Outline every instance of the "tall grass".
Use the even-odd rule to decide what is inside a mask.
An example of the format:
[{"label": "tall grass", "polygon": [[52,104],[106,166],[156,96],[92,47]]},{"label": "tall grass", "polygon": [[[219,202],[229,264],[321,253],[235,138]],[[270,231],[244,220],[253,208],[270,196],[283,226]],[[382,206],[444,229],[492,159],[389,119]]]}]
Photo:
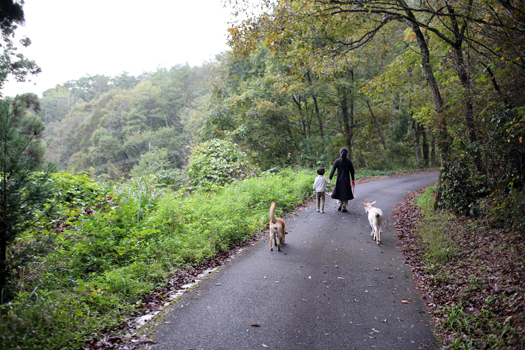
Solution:
[{"label": "tall grass", "polygon": [[270,202],[276,201],[279,214],[292,209],[310,196],[315,172],[285,170],[277,174],[267,174],[236,183],[212,193],[201,192],[190,195],[165,189],[159,191],[151,177],[133,181],[115,189],[110,201],[93,215],[78,217],[71,229],[64,231],[58,236],[53,254],[34,258],[33,262],[25,267],[14,285],[18,286],[16,298],[0,307],[0,349],[75,349],[81,347],[85,338],[91,336],[101,329],[117,325],[133,311],[134,306],[144,294],[167,282],[171,271],[214,257],[218,252],[252,236],[267,225]]}]

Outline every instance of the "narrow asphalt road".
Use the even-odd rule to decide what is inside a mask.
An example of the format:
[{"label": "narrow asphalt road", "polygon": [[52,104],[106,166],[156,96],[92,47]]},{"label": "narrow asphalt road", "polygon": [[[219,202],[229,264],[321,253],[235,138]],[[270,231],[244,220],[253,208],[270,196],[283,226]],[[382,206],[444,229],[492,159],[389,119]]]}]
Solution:
[{"label": "narrow asphalt road", "polygon": [[[431,331],[431,321],[424,304],[411,281],[411,272],[403,262],[392,221],[390,217],[395,206],[408,192],[417,190],[437,181],[438,173],[425,173],[370,182],[356,186],[356,199],[349,202],[349,211],[345,213],[338,212],[336,202],[328,196],[324,215],[315,211],[315,203],[304,209],[286,222],[289,233],[281,252],[269,250],[268,239],[259,241],[239,254],[235,260],[212,274],[193,289],[183,295],[173,306],[156,332],[155,343],[149,349],[201,350],[240,349],[335,349],[438,349]],[[381,245],[377,245],[371,238],[367,217],[362,203],[365,199],[376,200],[375,206],[382,209],[386,221]]]}]

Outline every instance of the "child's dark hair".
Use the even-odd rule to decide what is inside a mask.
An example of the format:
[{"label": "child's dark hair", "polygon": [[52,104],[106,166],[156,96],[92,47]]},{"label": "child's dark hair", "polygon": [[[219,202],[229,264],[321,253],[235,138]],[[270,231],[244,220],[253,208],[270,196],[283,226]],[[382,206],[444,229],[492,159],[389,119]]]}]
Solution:
[{"label": "child's dark hair", "polygon": [[321,167],[317,169],[317,174],[319,175],[323,175],[325,173],[325,169],[322,167]]}]

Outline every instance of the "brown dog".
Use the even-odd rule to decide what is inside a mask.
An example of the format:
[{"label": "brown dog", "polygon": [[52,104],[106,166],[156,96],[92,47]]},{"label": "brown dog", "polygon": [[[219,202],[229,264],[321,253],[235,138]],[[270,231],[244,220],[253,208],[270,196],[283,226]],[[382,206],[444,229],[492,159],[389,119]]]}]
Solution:
[{"label": "brown dog", "polygon": [[285,234],[287,234],[285,227],[285,223],[281,218],[276,218],[274,213],[276,204],[276,202],[272,202],[270,209],[270,216],[271,220],[269,224],[270,234],[270,250],[273,251],[273,245],[275,244],[280,252],[281,250],[280,245],[285,242]]}]

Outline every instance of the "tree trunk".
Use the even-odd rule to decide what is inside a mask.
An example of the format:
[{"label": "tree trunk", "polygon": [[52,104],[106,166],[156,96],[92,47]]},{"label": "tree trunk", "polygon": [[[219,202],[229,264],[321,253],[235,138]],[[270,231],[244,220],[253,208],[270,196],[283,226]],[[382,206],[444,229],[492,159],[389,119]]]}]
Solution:
[{"label": "tree trunk", "polygon": [[351,108],[349,108],[349,103],[348,98],[344,89],[343,88],[342,95],[340,101],[342,115],[343,123],[343,131],[345,138],[346,142],[346,146],[348,150],[348,158],[351,158],[352,154],[351,142],[352,138],[352,121]]},{"label": "tree trunk", "polygon": [[305,137],[306,139],[307,133],[307,128],[305,122],[305,116],[304,118],[301,102],[301,97],[299,96],[296,98],[295,94],[292,94],[292,99],[293,101],[296,105],[301,116],[301,132],[304,138]]},{"label": "tree trunk", "polygon": [[[465,107],[465,116],[468,138],[471,144],[476,144],[478,143],[476,130],[474,120],[474,116],[471,87],[471,80],[467,70],[466,65],[461,47],[455,49],[457,73],[461,84],[464,89]],[[483,172],[483,166],[480,153],[477,149],[472,152],[473,160],[478,172]]]},{"label": "tree trunk", "polygon": [[314,102],[315,112],[317,117],[319,130],[321,138],[322,139],[324,139],[323,123],[322,119],[320,115],[318,104],[316,96],[312,96]]},{"label": "tree trunk", "polygon": [[435,137],[433,133],[432,132],[431,137],[430,162],[431,167],[434,168],[437,166],[436,163],[435,143]]},{"label": "tree trunk", "polygon": [[422,150],[424,163],[424,167],[428,167],[429,161],[429,148],[427,138],[427,134],[425,129],[423,125],[419,124],[420,133],[422,136]]},{"label": "tree trunk", "polygon": [[[4,289],[6,288],[7,278],[7,234],[7,230],[3,227],[1,228],[0,249],[0,296],[4,294]],[[5,223],[2,223],[2,226],[6,226]],[[4,303],[2,299],[0,302]]]},{"label": "tree trunk", "polygon": [[411,11],[407,10],[408,16],[414,20],[414,22],[410,22],[410,26],[415,34],[420,50],[421,57],[421,61],[425,76],[431,92],[435,105],[436,112],[439,114],[442,112],[444,104],[437,82],[433,73],[433,70],[430,61],[430,54],[426,40],[418,25],[415,23],[415,18]]},{"label": "tree trunk", "polygon": [[419,166],[421,163],[421,149],[419,139],[420,139],[420,135],[418,125],[415,119],[411,116],[410,121],[413,138],[414,149],[416,161],[416,165]]},{"label": "tree trunk", "polygon": [[385,151],[387,148],[384,136],[381,130],[381,127],[375,116],[372,111],[371,107],[368,101],[367,100],[367,105],[371,115],[372,120],[375,125],[377,129],[377,131],[381,141]]},{"label": "tree trunk", "polygon": [[[312,97],[315,111],[318,123],[319,130],[321,138],[322,140],[324,137],[323,123],[320,115],[319,108],[317,100],[317,97],[313,94],[312,93]],[[309,70],[307,73],[307,78],[310,86],[312,85],[312,81],[311,76]]]},{"label": "tree trunk", "polygon": [[441,150],[442,161],[441,164],[442,168],[436,192],[436,199],[434,205],[436,209],[440,206],[441,200],[441,180],[442,174],[448,172],[448,160],[450,152],[451,142],[450,137],[447,132],[447,125],[445,117],[442,115],[444,104],[437,82],[434,75],[430,61],[430,54],[426,40],[418,25],[414,15],[407,5],[404,0],[399,0],[405,8],[405,12],[409,20],[409,25],[415,34],[420,50],[422,67],[433,98],[438,119],[438,140]]}]

